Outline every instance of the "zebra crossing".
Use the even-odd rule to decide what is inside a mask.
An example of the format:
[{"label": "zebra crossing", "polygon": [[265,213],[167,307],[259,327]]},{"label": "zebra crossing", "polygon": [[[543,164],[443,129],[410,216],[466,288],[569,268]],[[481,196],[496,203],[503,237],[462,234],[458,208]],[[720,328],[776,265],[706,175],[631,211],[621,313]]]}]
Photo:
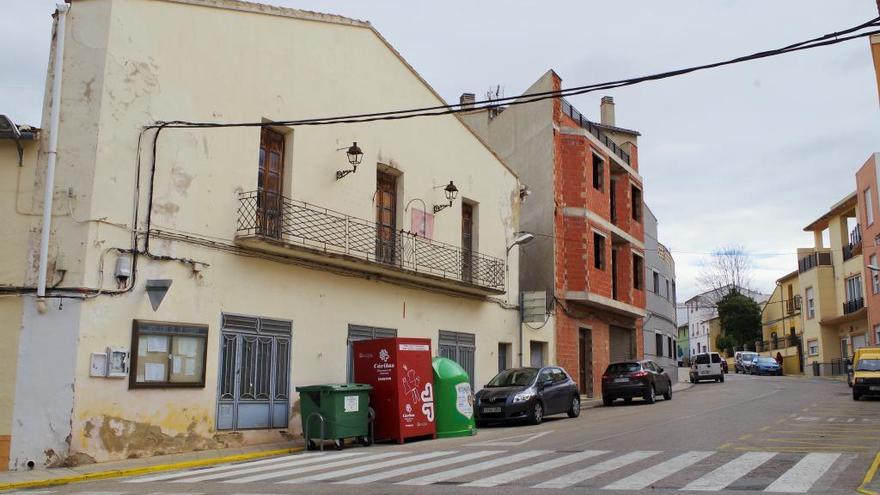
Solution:
[{"label": "zebra crossing", "polygon": [[[419,452],[366,449],[349,452],[319,452],[178,472],[159,474],[124,480],[122,484],[169,483],[176,488],[183,488],[196,483],[213,482],[233,485],[258,482],[270,483],[284,494],[284,487],[309,483],[331,483],[337,485],[360,485],[379,482],[405,486],[450,485],[468,488],[479,488],[512,485],[549,491],[578,486],[611,491],[632,492],[657,487],[688,492],[715,492],[728,489],[750,490],[771,493],[806,493],[824,476],[836,476],[832,467],[851,462],[853,456],[836,453],[806,453],[703,451],[674,452],[652,451],[617,452],[606,450],[567,451],[531,450],[511,452],[504,450],[450,450]],[[829,487],[833,480],[821,484]]]}]

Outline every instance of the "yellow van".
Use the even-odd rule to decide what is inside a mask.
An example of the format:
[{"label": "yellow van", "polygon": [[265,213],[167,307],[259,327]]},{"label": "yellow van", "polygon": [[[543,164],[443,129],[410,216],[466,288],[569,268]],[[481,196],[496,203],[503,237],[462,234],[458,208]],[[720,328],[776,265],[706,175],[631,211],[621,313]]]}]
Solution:
[{"label": "yellow van", "polygon": [[857,401],[864,395],[871,395],[880,396],[880,347],[862,348],[856,350],[853,360],[853,399]]}]

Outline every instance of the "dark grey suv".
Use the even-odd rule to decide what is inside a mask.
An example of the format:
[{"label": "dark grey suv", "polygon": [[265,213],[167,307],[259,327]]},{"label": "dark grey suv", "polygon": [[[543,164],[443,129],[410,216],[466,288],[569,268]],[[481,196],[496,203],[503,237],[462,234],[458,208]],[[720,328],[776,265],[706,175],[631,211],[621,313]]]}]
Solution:
[{"label": "dark grey suv", "polygon": [[561,367],[552,366],[540,368],[514,368],[502,371],[475,395],[475,418],[478,426],[489,423],[523,420],[539,425],[545,416],[563,413],[567,413],[569,417],[577,417],[580,413],[580,397],[576,383],[571,378]]},{"label": "dark grey suv", "polygon": [[649,360],[631,361],[611,363],[602,377],[602,394],[604,406],[609,406],[613,404],[614,400],[619,398],[623,399],[628,403],[635,397],[643,398],[647,403],[654,403],[657,395],[662,394],[665,400],[672,400],[672,385],[670,377],[664,372],[662,367]]}]

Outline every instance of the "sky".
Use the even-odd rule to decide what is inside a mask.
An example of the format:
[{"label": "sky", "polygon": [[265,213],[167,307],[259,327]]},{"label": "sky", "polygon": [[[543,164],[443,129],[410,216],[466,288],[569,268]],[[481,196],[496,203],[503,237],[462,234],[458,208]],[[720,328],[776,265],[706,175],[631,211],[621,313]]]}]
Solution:
[{"label": "sky", "polygon": [[[583,114],[597,121],[599,100],[606,95],[615,97],[617,126],[639,130],[639,168],[644,180],[644,199],[659,220],[659,240],[671,249],[675,260],[679,302],[699,292],[696,276],[715,248],[740,243],[753,255],[753,288],[770,293],[777,278],[796,269],[796,248],[812,246],[812,236],[801,229],[855,189],[855,172],[880,146],[877,87],[867,39],[860,40],[607,92],[577,96],[569,99]],[[274,0],[263,2],[369,20],[447,101],[456,102],[463,91],[483,96],[492,87],[499,84],[507,97],[520,94],[551,67],[563,78],[563,88],[608,81],[721,60],[788,44],[855,25],[877,16],[875,0],[743,0],[603,1],[589,0],[542,2],[523,0],[430,2],[426,0]],[[1,0],[0,34],[16,48],[0,51],[0,110],[18,122],[39,125],[54,2],[43,0]]]}]

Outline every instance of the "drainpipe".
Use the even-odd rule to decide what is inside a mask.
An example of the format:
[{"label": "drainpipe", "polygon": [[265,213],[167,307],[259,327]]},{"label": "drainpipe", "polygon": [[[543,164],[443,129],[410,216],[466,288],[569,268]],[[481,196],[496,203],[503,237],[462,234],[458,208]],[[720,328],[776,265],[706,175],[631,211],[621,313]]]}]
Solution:
[{"label": "drainpipe", "polygon": [[55,39],[55,51],[53,65],[53,79],[51,91],[51,107],[49,129],[48,157],[45,184],[39,258],[39,265],[37,294],[39,298],[38,309],[45,313],[45,301],[42,299],[45,295],[47,281],[48,255],[53,205],[55,167],[57,154],[58,132],[60,116],[61,90],[66,18],[69,8],[68,4],[57,4],[57,17]]}]

